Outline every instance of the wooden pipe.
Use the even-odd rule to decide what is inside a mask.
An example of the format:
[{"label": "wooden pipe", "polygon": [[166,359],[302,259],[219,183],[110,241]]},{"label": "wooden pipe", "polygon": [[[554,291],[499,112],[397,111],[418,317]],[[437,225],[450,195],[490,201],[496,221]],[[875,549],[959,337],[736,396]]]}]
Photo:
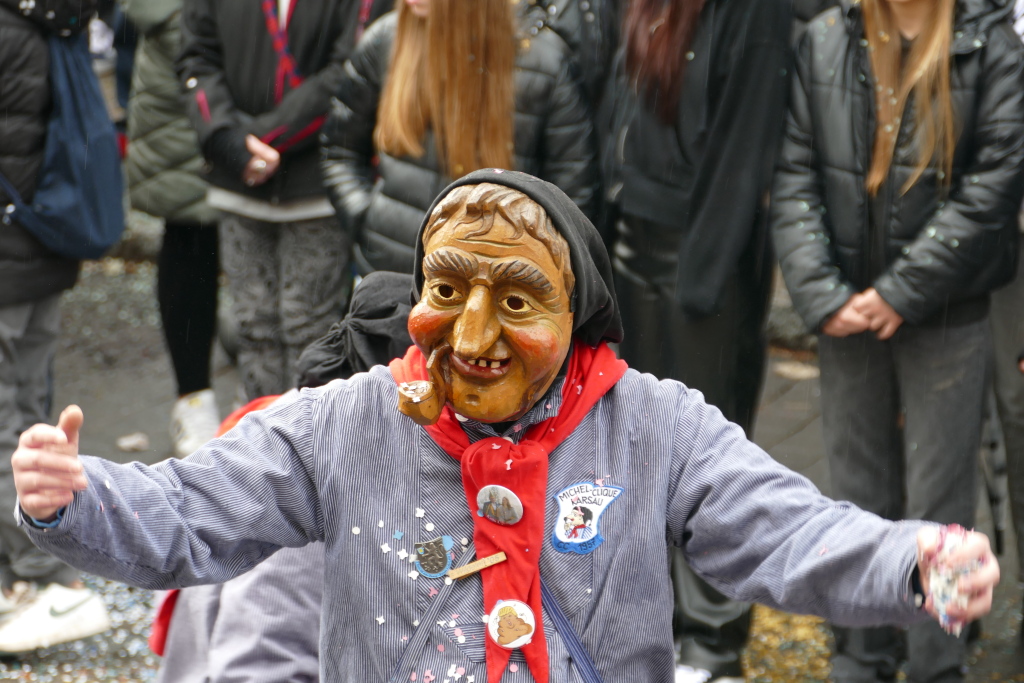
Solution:
[{"label": "wooden pipe", "polygon": [[448,342],[443,342],[433,349],[426,366],[431,380],[417,380],[398,384],[398,409],[419,425],[426,426],[436,423],[440,416],[446,402],[445,384],[441,370],[441,360],[453,350]]}]

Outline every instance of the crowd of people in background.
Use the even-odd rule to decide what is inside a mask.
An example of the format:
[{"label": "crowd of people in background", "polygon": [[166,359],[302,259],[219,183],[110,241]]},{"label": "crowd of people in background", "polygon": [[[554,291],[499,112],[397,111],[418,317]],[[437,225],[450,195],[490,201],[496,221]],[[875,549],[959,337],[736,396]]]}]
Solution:
[{"label": "crowd of people in background", "polygon": [[[303,351],[345,316],[363,281],[378,272],[412,274],[418,229],[436,196],[452,181],[484,167],[520,170],[559,186],[598,228],[611,256],[625,336],[616,351],[632,368],[693,387],[751,436],[766,362],[765,326],[777,264],[798,313],[818,340],[824,440],[834,495],[888,519],[924,519],[972,528],[984,407],[993,391],[1007,456],[1011,509],[1024,573],[1024,286],[1020,213],[1024,179],[1024,0],[383,0],[124,0],[119,9],[137,39],[127,112],[125,173],[132,207],[164,220],[156,294],[178,394],[170,417],[175,456],[185,457],[213,437],[221,420],[211,383],[211,353],[217,332],[219,277],[224,273],[239,341],[240,404],[296,387]],[[22,430],[49,417],[61,292],[75,285],[78,262],[49,252],[16,222],[5,218],[0,230],[0,509],[16,507],[9,460]],[[222,591],[186,593],[172,628],[164,683],[208,675],[274,655],[260,642],[307,622],[293,665],[313,679],[320,584],[304,581],[302,614],[282,621],[250,597],[277,586],[297,590],[287,571],[301,564],[305,578],[322,575],[322,550],[315,548]],[[92,0],[0,0],[0,172],[31,199],[42,157],[48,101],[47,37],[85,30],[96,8]],[[32,546],[9,514],[0,515],[0,653],[52,644],[39,610],[83,596],[96,603],[86,636],[108,628],[100,599],[83,588],[77,573]],[[751,606],[727,599],[690,570],[681,551],[672,556],[678,683],[740,682]],[[904,663],[914,683],[961,682],[967,635],[950,636],[933,622],[909,628],[835,628],[832,677],[837,682],[892,681]],[[231,599],[260,638],[223,624],[212,641],[209,605]],[[208,658],[173,658],[173,649],[208,644]]]}]

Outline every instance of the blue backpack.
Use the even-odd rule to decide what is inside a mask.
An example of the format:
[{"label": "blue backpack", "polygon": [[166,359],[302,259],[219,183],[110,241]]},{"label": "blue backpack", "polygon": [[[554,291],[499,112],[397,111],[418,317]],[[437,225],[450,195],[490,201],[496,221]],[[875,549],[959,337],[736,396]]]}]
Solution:
[{"label": "blue backpack", "polygon": [[4,223],[14,219],[51,250],[63,256],[76,259],[96,259],[121,238],[124,227],[123,190],[120,161],[113,124],[109,118],[96,76],[93,72],[85,34],[70,37],[50,36],[49,44],[52,109],[47,128],[43,162],[39,172],[37,189],[30,206],[25,203],[10,181],[0,172],[0,187],[8,196],[10,204],[3,215]]}]

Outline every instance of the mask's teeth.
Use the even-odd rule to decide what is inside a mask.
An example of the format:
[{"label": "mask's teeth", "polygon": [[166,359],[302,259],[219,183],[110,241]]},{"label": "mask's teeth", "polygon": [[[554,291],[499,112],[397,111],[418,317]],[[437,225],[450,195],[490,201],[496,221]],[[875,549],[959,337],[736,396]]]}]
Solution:
[{"label": "mask's teeth", "polygon": [[477,360],[475,359],[470,359],[466,362],[470,365],[477,365]]},{"label": "mask's teeth", "polygon": [[494,369],[498,368],[500,365],[500,361],[492,361],[490,365],[491,368]]}]

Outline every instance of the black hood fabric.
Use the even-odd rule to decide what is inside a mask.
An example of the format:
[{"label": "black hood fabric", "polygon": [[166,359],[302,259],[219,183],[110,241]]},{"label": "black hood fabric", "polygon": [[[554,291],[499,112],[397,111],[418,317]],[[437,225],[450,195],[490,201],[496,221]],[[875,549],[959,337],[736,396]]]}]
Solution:
[{"label": "black hood fabric", "polygon": [[457,187],[486,183],[502,185],[519,191],[528,196],[544,208],[556,229],[569,245],[572,271],[575,278],[575,286],[572,296],[572,309],[574,313],[574,336],[592,347],[603,341],[618,342],[622,340],[623,331],[616,298],[610,259],[598,231],[572,200],[555,185],[524,173],[498,169],[483,169],[469,174],[453,182],[436,198],[422,221],[415,246],[413,302],[417,302],[424,283],[422,264],[424,253],[422,237],[434,210],[441,200]]},{"label": "black hood fabric", "polygon": [[394,358],[403,356],[412,342],[406,329],[410,310],[407,295],[412,283],[412,275],[383,271],[377,271],[366,276],[354,291],[349,311],[345,318],[333,325],[325,336],[310,344],[302,353],[297,363],[299,388],[322,386],[333,379],[346,378],[358,372],[366,371],[375,365],[385,365]]}]

